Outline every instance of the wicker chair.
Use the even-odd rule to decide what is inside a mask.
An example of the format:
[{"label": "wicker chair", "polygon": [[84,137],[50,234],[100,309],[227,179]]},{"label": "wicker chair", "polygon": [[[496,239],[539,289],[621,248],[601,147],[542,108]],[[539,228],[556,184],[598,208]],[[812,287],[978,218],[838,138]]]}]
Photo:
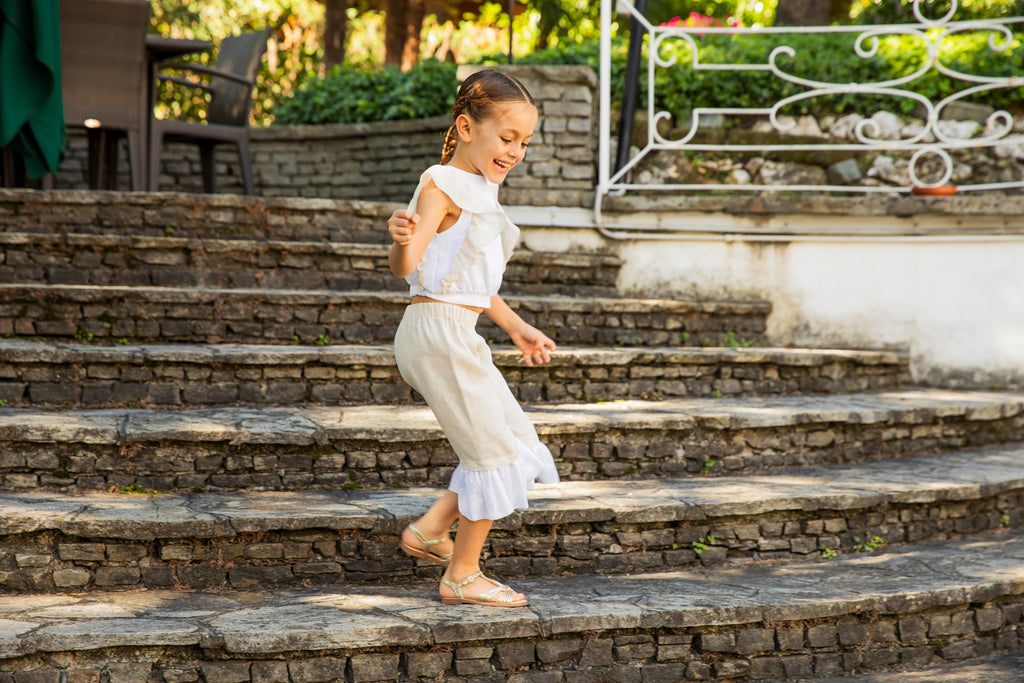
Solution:
[{"label": "wicker chair", "polygon": [[122,134],[127,136],[132,190],[145,190],[145,137],[150,111],[147,89],[147,62],[145,42],[150,12],[150,0],[60,0],[62,92],[65,124],[70,128],[86,128],[89,132],[89,183],[92,188],[99,187],[101,171],[106,170],[104,186],[113,189],[116,183],[117,144]]},{"label": "wicker chair", "polygon": [[161,165],[161,150],[165,140],[195,143],[199,147],[204,191],[211,194],[216,191],[214,167],[214,149],[218,144],[233,143],[237,147],[246,194],[255,195],[249,140],[248,120],[256,78],[272,29],[223,38],[214,68],[183,63],[168,63],[157,65],[158,70],[186,70],[210,76],[208,83],[159,73],[156,78],[182,85],[201,88],[209,93],[206,123],[168,119],[155,119],[151,120],[149,187],[152,191],[158,190]]}]

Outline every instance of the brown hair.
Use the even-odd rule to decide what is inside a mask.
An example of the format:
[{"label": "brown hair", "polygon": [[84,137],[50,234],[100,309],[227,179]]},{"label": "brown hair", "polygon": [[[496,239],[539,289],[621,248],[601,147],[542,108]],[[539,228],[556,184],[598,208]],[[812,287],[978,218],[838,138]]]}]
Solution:
[{"label": "brown hair", "polygon": [[465,114],[475,121],[481,121],[490,116],[495,105],[508,102],[527,102],[536,108],[536,103],[526,88],[519,80],[512,76],[493,69],[484,69],[469,76],[462,84],[457,94],[452,110],[453,122],[446,133],[442,155],[441,163],[446,164],[450,161],[455,151],[458,141],[454,122],[460,115]]}]

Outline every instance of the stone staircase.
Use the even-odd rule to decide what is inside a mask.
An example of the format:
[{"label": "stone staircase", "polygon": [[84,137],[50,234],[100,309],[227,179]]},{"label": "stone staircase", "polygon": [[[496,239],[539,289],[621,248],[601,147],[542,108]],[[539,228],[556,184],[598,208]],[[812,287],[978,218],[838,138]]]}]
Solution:
[{"label": "stone staircase", "polygon": [[987,682],[1019,681],[1024,614],[1024,394],[915,388],[905,355],[892,352],[764,347],[767,303],[627,300],[613,294],[618,260],[609,254],[518,253],[507,277],[510,302],[561,344],[554,363],[527,369],[493,327],[480,327],[495,343],[495,359],[555,455],[564,483],[531,493],[531,507],[497,522],[485,548],[486,568],[528,594],[532,606],[517,610],[441,606],[435,595],[439,568],[400,553],[396,537],[438,494],[457,462],[429,412],[399,376],[388,344],[405,302],[386,266],[382,221],[391,207],[332,202],[110,193],[36,193],[5,190],[0,199],[0,683],[137,682],[287,683],[454,680],[535,682],[844,680],[856,674],[929,676],[938,667],[980,666]]}]

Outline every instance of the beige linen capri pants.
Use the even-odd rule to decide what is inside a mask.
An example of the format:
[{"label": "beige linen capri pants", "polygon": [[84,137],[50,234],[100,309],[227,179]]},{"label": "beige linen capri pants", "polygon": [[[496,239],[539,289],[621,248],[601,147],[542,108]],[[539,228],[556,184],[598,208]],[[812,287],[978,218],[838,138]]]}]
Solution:
[{"label": "beige linen capri pants", "polygon": [[[550,452],[540,442],[534,428],[510,390],[504,378],[494,365],[488,344],[475,330],[478,314],[471,310],[450,304],[426,302],[408,305],[395,337],[395,354],[398,367],[404,379],[423,396],[443,430],[467,475],[499,470],[507,486],[531,489],[534,478],[547,482],[556,482],[558,478]],[[525,491],[511,493],[525,504]],[[471,518],[462,504],[462,491],[460,495],[460,512]],[[495,483],[489,482],[481,485],[490,490]],[[480,491],[489,497],[497,491]],[[485,512],[497,514],[493,509]]]}]

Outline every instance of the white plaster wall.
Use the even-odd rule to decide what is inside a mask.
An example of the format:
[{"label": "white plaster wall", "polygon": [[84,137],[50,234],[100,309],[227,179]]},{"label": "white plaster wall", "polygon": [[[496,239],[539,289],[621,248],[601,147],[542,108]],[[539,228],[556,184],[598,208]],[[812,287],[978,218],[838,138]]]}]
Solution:
[{"label": "white plaster wall", "polygon": [[533,249],[607,250],[618,254],[624,262],[618,286],[624,296],[713,299],[766,300],[774,305],[767,332],[773,345],[845,348],[889,348],[909,351],[917,380],[952,385],[1024,387],[1024,236],[927,238],[860,237],[856,238],[793,237],[787,241],[733,241],[717,236],[645,241],[606,240],[592,230],[535,229],[524,232],[524,242]]}]

